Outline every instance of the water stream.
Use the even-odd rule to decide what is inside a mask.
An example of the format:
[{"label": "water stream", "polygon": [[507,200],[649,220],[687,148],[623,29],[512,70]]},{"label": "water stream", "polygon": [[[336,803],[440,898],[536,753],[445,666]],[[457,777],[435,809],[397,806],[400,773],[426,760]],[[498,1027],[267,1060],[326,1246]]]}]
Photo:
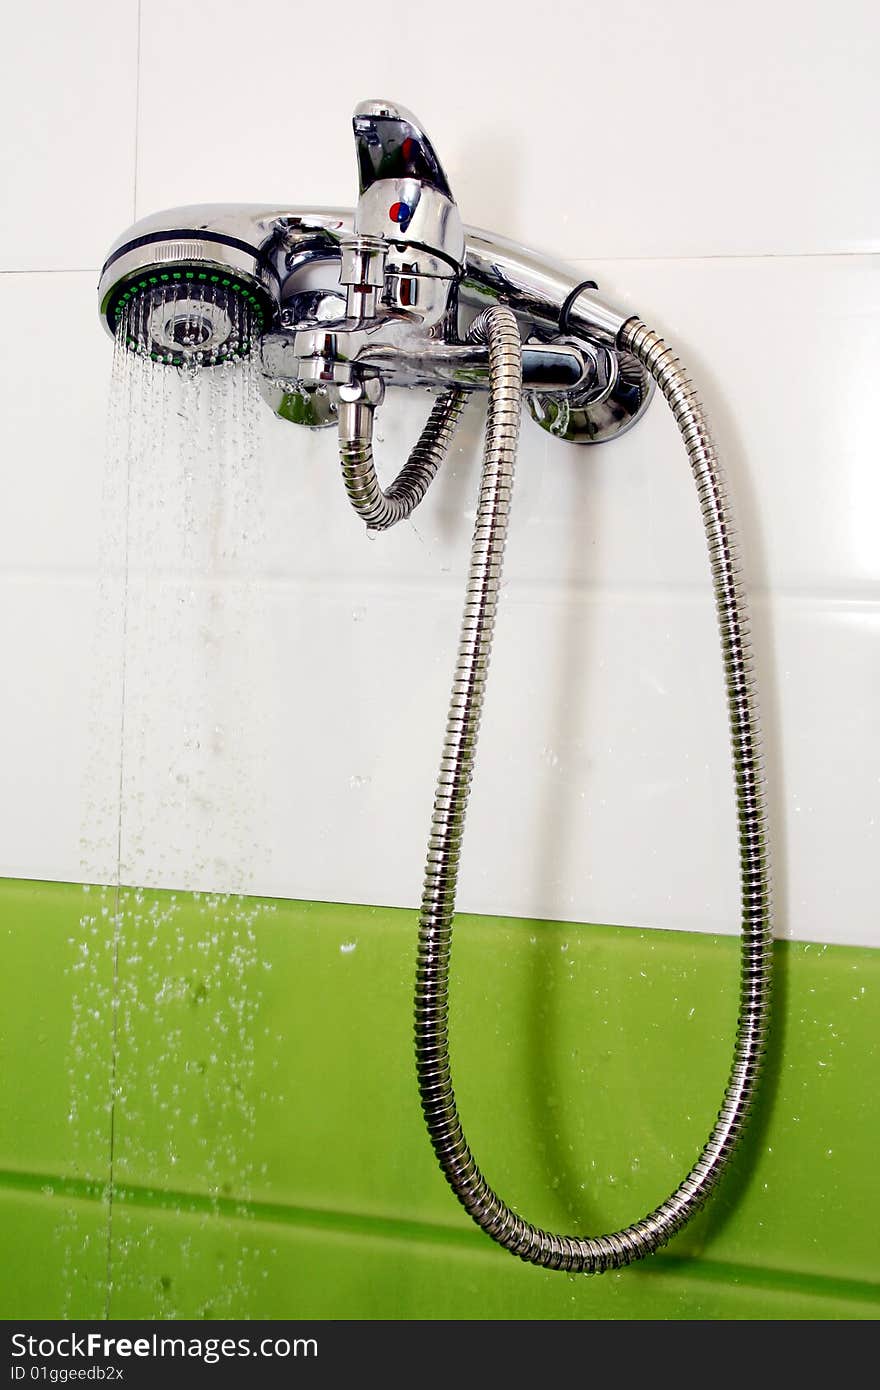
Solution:
[{"label": "water stream", "polygon": [[195,1252],[180,1248],[174,1214],[194,1212],[197,1227],[227,1219],[226,1256],[206,1284],[202,1267],[199,1286],[206,1317],[239,1316],[247,1301],[242,1284],[254,1275],[239,1216],[246,1220],[254,1176],[254,1058],[265,968],[259,948],[261,918],[272,911],[252,898],[266,844],[265,666],[270,645],[263,587],[258,581],[265,525],[259,466],[262,409],[255,358],[200,369],[162,366],[125,348],[126,320],[115,342],[109,407],[96,643],[89,674],[93,689],[90,764],[83,800],[82,873],[86,888],[83,911],[69,938],[73,994],[68,1115],[72,1169],[102,1201],[104,1217],[97,1232],[74,1215],[61,1233],[70,1287],[102,1243],[108,1293],[105,1314],[137,1305],[135,1316],[178,1316],[177,1286]]}]

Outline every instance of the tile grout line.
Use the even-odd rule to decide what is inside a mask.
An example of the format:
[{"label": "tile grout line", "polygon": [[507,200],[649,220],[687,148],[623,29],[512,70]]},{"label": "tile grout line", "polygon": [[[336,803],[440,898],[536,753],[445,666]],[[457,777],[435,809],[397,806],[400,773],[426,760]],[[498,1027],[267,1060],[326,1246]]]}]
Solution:
[{"label": "tile grout line", "polygon": [[141,77],[142,12],[142,0],[137,1],[136,70],[135,96],[134,169],[132,217],[133,222],[137,220],[139,158],[139,134],[141,110],[140,105]]},{"label": "tile grout line", "polygon": [[[590,920],[579,918],[519,914],[509,911],[493,912],[473,908],[458,913],[461,923],[493,931],[499,922],[510,928],[542,927],[554,930],[649,934],[659,937],[671,936],[688,939],[689,946],[696,942],[738,943],[738,928],[705,930],[691,927],[662,927],[640,922]],[[418,912],[418,903],[382,902],[365,903],[361,900],[295,896],[268,890],[251,892],[241,895],[248,901],[271,904],[282,913],[304,909],[345,913],[357,912],[393,914],[407,920],[407,932],[411,929],[412,919]],[[776,948],[813,949],[866,953],[880,956],[880,941],[846,940],[790,935],[774,937]],[[0,871],[0,893],[22,887],[28,890],[82,890],[82,881],[63,878],[37,878],[13,875]],[[120,891],[143,891],[157,896],[191,898],[197,894],[207,899],[224,893],[224,889],[215,887],[185,888],[171,884],[148,884],[131,881],[119,884]],[[116,883],[91,880],[89,888],[116,890]]]},{"label": "tile grout line", "polygon": [[[803,252],[701,253],[682,255],[649,255],[584,257],[580,255],[562,256],[558,258],[562,263],[573,267],[624,264],[681,264],[705,262],[722,263],[768,261],[876,259],[880,256],[880,247],[869,250],[848,250]],[[76,274],[99,274],[100,266],[48,266],[44,267],[0,267],[0,276]],[[139,151],[138,121],[136,121],[135,147],[134,212],[135,217],[138,191],[138,175],[137,162]],[[140,76],[138,72],[137,82],[139,103]]]},{"label": "tile grout line", "polygon": [[741,252],[696,252],[684,254],[660,255],[640,254],[619,256],[599,255],[591,257],[575,256],[562,256],[563,261],[579,265],[587,265],[646,262],[673,263],[707,261],[718,262],[768,260],[800,260],[862,258],[873,258],[880,255],[880,243],[861,249],[849,249],[802,251],[789,250]]},{"label": "tile grout line", "polygon": [[78,266],[76,267],[51,267],[20,269],[0,269],[0,277],[23,276],[32,275],[37,276],[48,275],[85,274],[98,275],[100,268],[96,266]]},{"label": "tile grout line", "polygon": [[118,1059],[119,979],[120,939],[121,935],[120,906],[124,804],[125,732],[128,629],[129,607],[131,488],[131,426],[132,412],[129,408],[126,456],[124,545],[124,580],[122,598],[122,613],[120,690],[118,809],[116,863],[116,882],[114,886],[114,922],[111,1030],[109,1157],[107,1192],[108,1211],[107,1223],[105,1319],[109,1319],[112,1284],[112,1255],[117,1065]]},{"label": "tile grout line", "polygon": [[[596,605],[657,606],[671,601],[683,607],[712,606],[712,594],[708,582],[676,581],[627,585],[597,581],[571,581],[512,576],[506,593],[511,604],[527,605],[554,602]],[[327,601],[348,603],[354,596],[384,602],[405,602],[414,597],[458,600],[466,571],[454,574],[408,574],[404,579],[378,578],[365,572],[331,576],[305,572],[286,574],[266,572],[249,581],[276,595],[318,592]],[[848,588],[745,585],[751,602],[756,608],[777,605],[788,608],[805,607],[817,612],[880,610],[880,585],[868,582]],[[85,566],[65,565],[50,570],[40,565],[5,567],[0,559],[0,585],[93,586],[98,571]],[[157,573],[160,581],[179,583],[185,578],[197,587],[210,581],[172,568]],[[209,583],[228,582],[231,588],[246,582],[231,573],[217,575]]]},{"label": "tile grout line", "polygon": [[[122,860],[126,685],[131,479],[131,451],[129,438],[126,465],[125,523],[125,580],[123,591],[121,685],[120,692],[120,765],[118,791],[117,864],[114,906],[113,994],[111,1040],[109,1163],[108,1169],[105,1320],[109,1319],[112,1293],[114,1173],[115,1156],[116,1081],[117,1077],[118,1047],[121,864]],[[140,107],[142,20],[142,0],[138,0],[136,26],[136,75],[134,101],[134,139],[133,162],[132,219],[137,217]]]},{"label": "tile grout line", "polygon": [[[206,1213],[222,1219],[248,1219],[257,1223],[370,1239],[432,1243],[498,1259],[500,1253],[469,1227],[445,1225],[435,1221],[265,1201],[244,1201],[176,1190],[150,1188],[134,1184],[119,1188],[118,1199],[132,1208],[166,1211],[178,1218]],[[880,1287],[869,1279],[840,1275],[828,1275],[773,1265],[751,1265],[697,1255],[678,1255],[660,1252],[640,1272],[652,1270],[674,1277],[683,1276],[718,1283],[764,1287],[795,1286],[823,1296],[836,1296],[862,1302],[876,1302],[880,1296]],[[51,1200],[101,1201],[98,1185],[83,1180],[0,1170],[0,1190],[41,1193],[48,1180],[54,1188]]]}]

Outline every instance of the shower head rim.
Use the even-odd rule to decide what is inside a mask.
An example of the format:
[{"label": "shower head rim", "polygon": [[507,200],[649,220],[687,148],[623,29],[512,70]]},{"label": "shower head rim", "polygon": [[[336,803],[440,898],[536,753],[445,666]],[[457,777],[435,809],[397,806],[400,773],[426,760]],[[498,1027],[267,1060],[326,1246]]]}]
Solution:
[{"label": "shower head rim", "polygon": [[158,241],[142,242],[135,246],[124,246],[106,262],[101,274],[98,290],[101,319],[111,337],[115,334],[114,310],[123,290],[130,286],[131,282],[155,277],[163,284],[162,276],[186,269],[197,278],[201,272],[229,277],[246,286],[259,300],[267,327],[275,320],[278,296],[276,272],[262,261],[256,251],[247,252],[225,240],[218,241],[177,234]]},{"label": "shower head rim", "polygon": [[[231,273],[224,265],[196,262],[167,263],[145,268],[115,283],[102,305],[102,317],[111,335],[116,336],[122,314],[128,306],[137,303],[141,297],[163,292],[189,294],[189,299],[199,299],[217,291],[236,298],[253,313],[255,336],[261,336],[271,324],[275,313],[275,303],[262,285],[251,276]],[[125,342],[126,347],[143,354],[161,365],[184,366],[188,359],[187,354],[149,351],[132,339]],[[231,350],[227,355],[210,353],[202,365],[213,366],[246,355],[244,351]]]}]

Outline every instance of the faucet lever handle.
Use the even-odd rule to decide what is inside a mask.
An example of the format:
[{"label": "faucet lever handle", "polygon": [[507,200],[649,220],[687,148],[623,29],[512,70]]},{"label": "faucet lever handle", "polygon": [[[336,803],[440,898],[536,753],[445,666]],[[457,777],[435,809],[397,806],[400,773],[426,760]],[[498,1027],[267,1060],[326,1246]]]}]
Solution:
[{"label": "faucet lever handle", "polygon": [[457,271],[464,262],[464,235],[460,215],[434,148],[415,117],[403,107],[387,101],[375,100],[360,103],[355,109],[353,125],[359,169],[360,193],[354,227],[358,234],[383,237],[392,245],[413,247],[445,260]]}]

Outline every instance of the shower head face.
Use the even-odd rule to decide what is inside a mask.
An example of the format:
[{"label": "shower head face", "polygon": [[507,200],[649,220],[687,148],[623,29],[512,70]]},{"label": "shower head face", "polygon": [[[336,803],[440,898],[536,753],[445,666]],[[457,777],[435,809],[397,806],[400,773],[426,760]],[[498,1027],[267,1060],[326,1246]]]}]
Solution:
[{"label": "shower head face", "polygon": [[114,287],[106,304],[107,323],[126,348],[159,363],[180,367],[214,366],[246,356],[271,321],[272,306],[264,290],[246,277],[232,275],[222,267],[161,265],[146,270]]}]

